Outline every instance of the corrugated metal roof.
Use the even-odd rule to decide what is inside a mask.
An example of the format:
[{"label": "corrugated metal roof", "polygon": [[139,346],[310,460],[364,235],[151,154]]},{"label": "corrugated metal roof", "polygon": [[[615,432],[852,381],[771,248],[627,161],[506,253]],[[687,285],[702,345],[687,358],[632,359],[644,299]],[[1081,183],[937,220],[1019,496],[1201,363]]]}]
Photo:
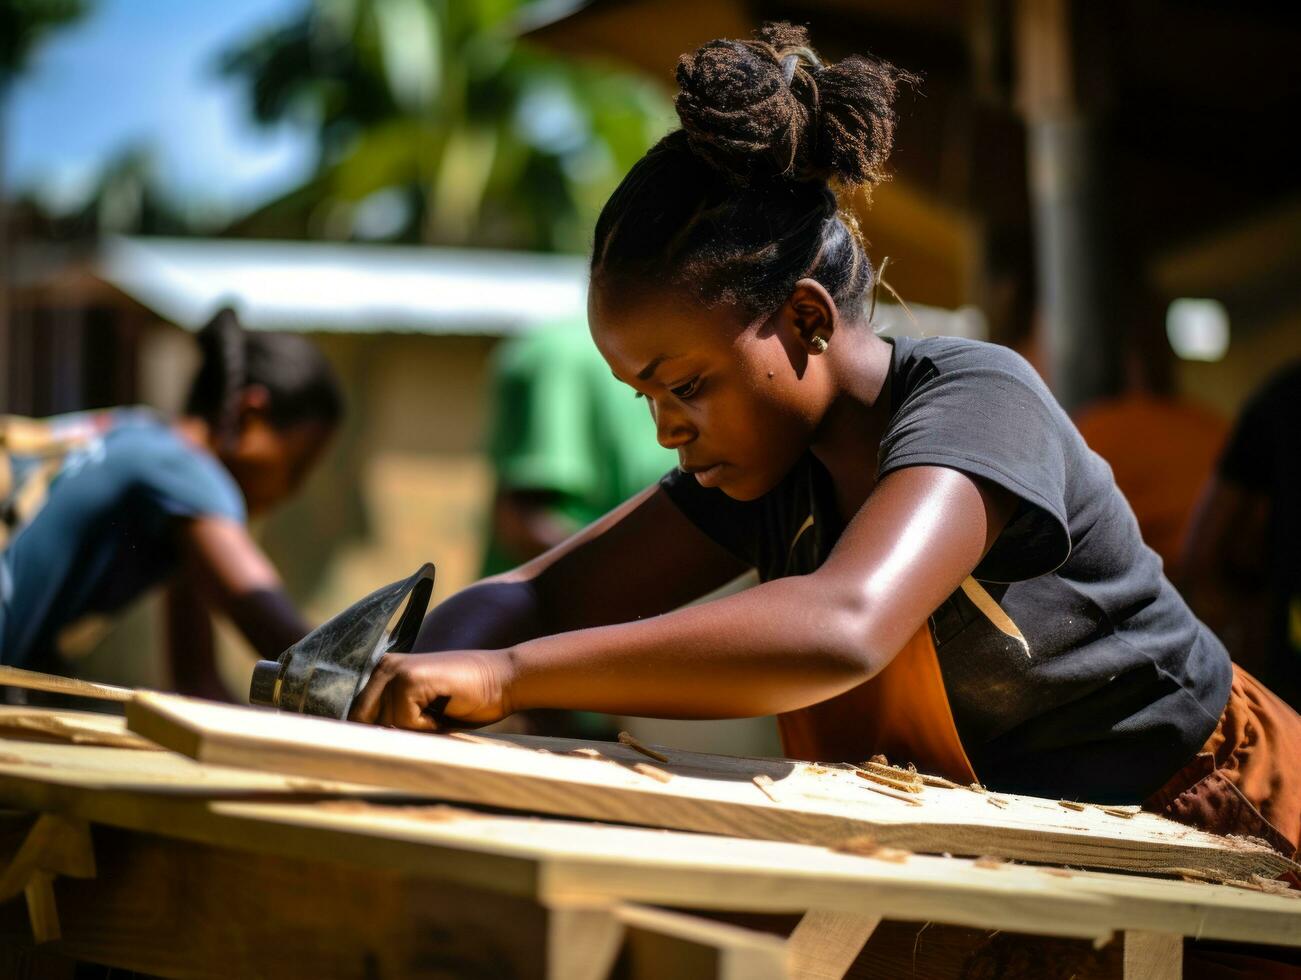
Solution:
[{"label": "corrugated metal roof", "polygon": [[105,241],[97,266],[98,276],[169,321],[191,330],[202,326],[221,305],[233,306],[249,329],[362,333],[411,332],[442,334],[510,334],[544,322],[586,315],[587,261],[582,257],[447,248],[266,241],[119,237]]},{"label": "corrugated metal roof", "polygon": [[[586,317],[587,263],[585,257],[451,248],[246,240],[120,237],[106,240],[96,264],[96,275],[160,316],[189,330],[199,329],[221,305],[233,306],[248,329],[359,333],[400,332],[454,335],[511,335],[545,323]],[[914,305],[911,320],[898,305],[881,303],[876,309],[876,328],[887,335],[955,335],[982,339],[988,334],[984,315],[970,306],[955,311]]]}]

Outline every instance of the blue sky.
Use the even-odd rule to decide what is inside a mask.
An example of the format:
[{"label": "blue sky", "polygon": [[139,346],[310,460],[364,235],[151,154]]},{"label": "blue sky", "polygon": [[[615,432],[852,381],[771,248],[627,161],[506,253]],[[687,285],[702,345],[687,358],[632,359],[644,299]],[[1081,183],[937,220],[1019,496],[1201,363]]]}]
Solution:
[{"label": "blue sky", "polygon": [[43,196],[53,200],[75,198],[110,158],[131,146],[152,149],[163,187],[182,203],[234,215],[296,185],[311,169],[313,146],[309,134],[286,127],[272,131],[256,128],[248,118],[241,86],[218,76],[215,65],[218,51],[264,26],[280,23],[306,0],[96,0],[90,17],[52,36],[38,52],[28,72],[18,81],[8,112],[8,145],[4,171],[9,188],[43,189]]}]

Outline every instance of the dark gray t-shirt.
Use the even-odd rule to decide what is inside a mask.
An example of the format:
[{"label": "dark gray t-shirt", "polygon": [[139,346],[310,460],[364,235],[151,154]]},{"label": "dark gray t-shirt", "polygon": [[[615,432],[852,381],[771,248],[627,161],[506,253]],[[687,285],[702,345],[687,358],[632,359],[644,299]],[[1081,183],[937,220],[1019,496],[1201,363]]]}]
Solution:
[{"label": "dark gray t-shirt", "polygon": [[[878,476],[912,465],[945,466],[979,477],[1014,493],[1021,504],[973,576],[1002,611],[991,610],[967,589],[954,593],[929,619],[945,685],[963,746],[981,780],[999,790],[1109,802],[1140,802],[1196,754],[1214,729],[1228,697],[1232,668],[1223,646],[1196,618],[1163,575],[1159,557],[1143,543],[1136,520],[1104,461],[1088,448],[1070,420],[1027,361],[1005,347],[955,338],[895,339],[890,381],[891,417],[878,454]],[[811,572],[823,563],[841,533],[830,477],[812,455],[806,455],[778,487],[759,500],[739,503],[675,470],[661,484],[686,516],[735,554],[758,569],[763,580]]]}]

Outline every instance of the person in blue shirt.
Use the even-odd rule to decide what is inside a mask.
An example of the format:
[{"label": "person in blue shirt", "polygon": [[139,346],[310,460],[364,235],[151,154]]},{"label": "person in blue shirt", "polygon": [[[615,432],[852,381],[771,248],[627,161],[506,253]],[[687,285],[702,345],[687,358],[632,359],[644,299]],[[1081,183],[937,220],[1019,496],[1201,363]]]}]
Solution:
[{"label": "person in blue shirt", "polygon": [[343,399],[336,376],[320,349],[299,335],[243,332],[233,311],[223,309],[197,336],[203,358],[181,417],[169,420],[145,408],[119,408],[38,421],[0,417],[0,664],[58,671],[61,650],[85,641],[87,633],[155,585],[167,584],[167,641],[173,686],[184,693],[229,700],[215,667],[211,612],[222,613],[234,623],[261,657],[274,657],[309,631],[274,568],[246,528],[247,517],[268,511],[294,494],[321,455],[343,417]]}]

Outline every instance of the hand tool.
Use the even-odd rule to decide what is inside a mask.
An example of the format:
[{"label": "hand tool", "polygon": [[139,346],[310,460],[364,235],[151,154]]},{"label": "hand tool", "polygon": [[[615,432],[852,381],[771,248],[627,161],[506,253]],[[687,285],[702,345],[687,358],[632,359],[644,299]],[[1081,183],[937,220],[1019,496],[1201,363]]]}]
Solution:
[{"label": "hand tool", "polygon": [[284,711],[346,719],[353,702],[369,680],[375,667],[386,653],[410,653],[432,594],[436,568],[427,562],[410,577],[380,588],[320,626],[285,651],[276,661],[260,660],[254,668],[249,695],[251,704],[274,706]]}]

